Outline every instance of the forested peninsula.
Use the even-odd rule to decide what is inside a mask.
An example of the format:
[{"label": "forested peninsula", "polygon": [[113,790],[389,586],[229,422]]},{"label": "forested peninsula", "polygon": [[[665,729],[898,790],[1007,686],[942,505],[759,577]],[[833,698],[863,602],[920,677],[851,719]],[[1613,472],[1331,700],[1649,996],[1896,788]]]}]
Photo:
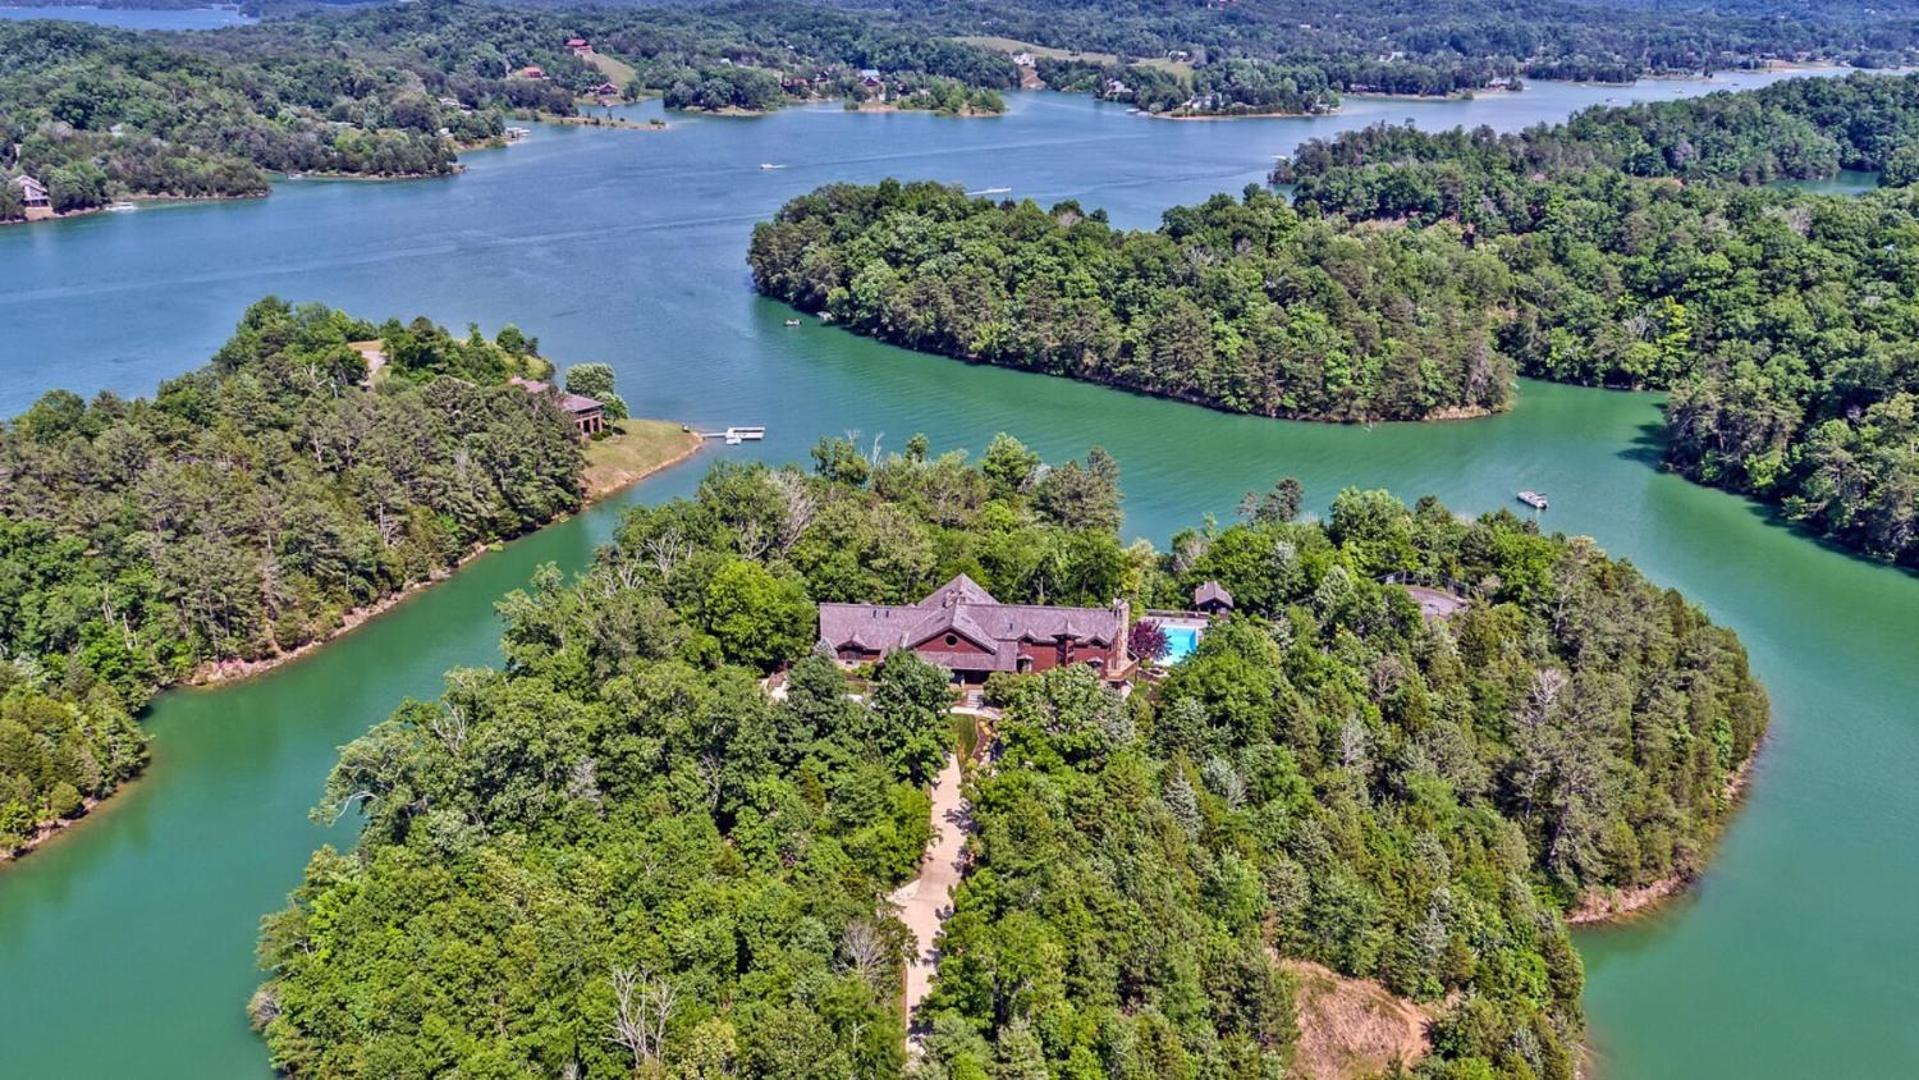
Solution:
[{"label": "forested peninsula", "polygon": [[1069,202],[1044,211],[1030,202],[995,204],[940,184],[887,181],[875,186],[833,184],[792,201],[754,231],[748,258],[758,290],[864,334],[941,355],[1065,376],[1262,416],[1353,421],[1473,416],[1507,407],[1514,368],[1493,344],[1497,299],[1510,293],[1508,272],[1495,256],[1466,249],[1455,237],[1427,231],[1352,229],[1334,221],[1302,219],[1280,197],[1261,190],[1170,211],[1156,232],[1114,230],[1103,215]]},{"label": "forested peninsula", "polygon": [[[1731,813],[1729,788],[1759,743],[1768,707],[1733,634],[1584,540],[1550,537],[1507,513],[1464,521],[1428,499],[1410,508],[1381,492],[1342,491],[1325,522],[1296,522],[1297,485],[1249,502],[1246,521],[1183,531],[1165,552],[1119,542],[1118,466],[1102,452],[1054,466],[1004,435],[975,464],[912,439],[905,452],[872,461],[841,439],[822,440],[812,469],[716,465],[691,498],[631,509],[613,541],[571,585],[553,568],[503,602],[505,666],[452,672],[439,701],[410,703],[343,751],[316,816],[361,815],[358,849],[317,852],[289,907],[263,921],[260,954],[269,975],[249,1009],[288,1075],[890,1076],[907,1067],[898,994],[908,937],[885,897],[914,873],[929,830],[926,783],[955,744],[948,675],[906,649],[849,672],[813,649],[821,601],[911,601],[962,572],[1005,601],[1179,608],[1198,582],[1219,581],[1239,602],[1185,661],[1123,698],[1082,665],[993,678],[987,694],[1005,707],[971,776],[970,868],[945,927],[919,1075],[1265,1076],[1286,1067],[1299,1041],[1289,965],[1307,961],[1377,981],[1436,1016],[1422,1076],[1572,1077],[1581,1032],[1581,967],[1562,918],[1579,897],[1692,873]],[[1390,575],[1453,589],[1461,610],[1429,615]]]},{"label": "forested peninsula", "polygon": [[[994,204],[931,184],[834,185],[795,200],[755,231],[748,257],[760,291],[878,338],[925,351],[1115,385],[1245,413],[1323,420],[1440,419],[1505,408],[1513,373],[1595,386],[1670,390],[1663,453],[1687,477],[1769,500],[1789,519],[1877,558],[1919,567],[1919,370],[1906,358],[1919,327],[1919,280],[1909,268],[1919,206],[1909,182],[1919,176],[1919,76],[1792,80],[1758,91],[1580,113],[1567,123],[1511,135],[1379,126],[1304,145],[1273,177],[1294,185],[1294,205],[1263,189],[1168,211],[1155,232],[1117,232],[1077,205]],[[1818,195],[1771,182],[1830,177],[1841,169],[1878,170],[1884,190],[1862,197]]]},{"label": "forested peninsula", "polygon": [[[373,325],[316,305],[295,307],[270,299],[254,305],[207,367],[164,383],[152,400],[51,392],[0,431],[0,859],[109,794],[144,765],[146,740],[132,718],[157,690],[232,663],[268,660],[325,638],[407,588],[441,575],[482,544],[525,532],[581,505],[582,454],[571,421],[558,407],[505,383],[510,375],[548,372],[532,341],[511,327],[494,340],[454,336],[424,319]],[[377,344],[386,361],[370,391],[368,361],[349,342]]]},{"label": "forested peninsula", "polygon": [[[429,83],[397,57],[379,53],[302,55],[242,34],[145,35],[69,22],[0,22],[0,174],[31,177],[44,187],[53,213],[91,210],[123,197],[208,198],[256,196],[268,192],[270,172],[303,172],[375,177],[434,176],[453,171],[457,146],[482,143],[503,134],[501,115],[477,96],[471,105],[436,100],[453,89]],[[0,186],[0,221],[22,219],[26,201],[17,182]]]}]

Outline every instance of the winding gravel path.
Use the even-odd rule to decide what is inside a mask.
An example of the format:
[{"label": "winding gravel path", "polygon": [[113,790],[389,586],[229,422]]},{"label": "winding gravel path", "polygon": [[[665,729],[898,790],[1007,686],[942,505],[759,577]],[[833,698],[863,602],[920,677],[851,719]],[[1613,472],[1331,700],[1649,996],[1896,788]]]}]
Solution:
[{"label": "winding gravel path", "polygon": [[952,894],[962,875],[962,849],[971,826],[970,809],[961,793],[962,773],[957,756],[950,756],[931,787],[933,835],[921,865],[921,874],[892,893],[891,900],[900,907],[900,917],[914,935],[918,947],[905,968],[904,1002],[909,1024],[909,1053],[917,1057],[924,1032],[915,1021],[915,1013],[931,986],[939,960],[935,942],[944,918],[951,914]]}]

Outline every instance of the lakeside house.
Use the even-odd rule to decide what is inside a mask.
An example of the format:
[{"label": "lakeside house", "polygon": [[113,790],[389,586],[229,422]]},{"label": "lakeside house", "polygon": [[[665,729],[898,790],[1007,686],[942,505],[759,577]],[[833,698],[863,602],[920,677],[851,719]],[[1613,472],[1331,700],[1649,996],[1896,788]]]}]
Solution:
[{"label": "lakeside house", "polygon": [[584,59],[592,57],[594,53],[592,45],[585,39],[581,37],[573,37],[566,42],[566,46],[571,53],[577,57]]},{"label": "lakeside house", "polygon": [[616,98],[620,96],[621,89],[610,80],[606,80],[596,86],[589,91],[589,95],[598,96],[604,98]]},{"label": "lakeside house", "polygon": [[17,190],[23,207],[25,219],[29,221],[46,220],[55,216],[47,188],[40,181],[29,175],[23,174],[11,180],[11,186]]},{"label": "lakeside house", "polygon": [[[1105,608],[1004,604],[964,573],[959,575],[917,603],[904,605],[829,603],[819,604],[819,642],[845,667],[878,661],[903,648],[952,673],[957,682],[976,684],[995,672],[1027,674],[1076,663],[1091,666],[1111,683],[1119,684],[1137,672],[1127,642],[1132,623],[1130,605],[1122,598]],[[1182,611],[1147,611],[1143,619],[1159,626],[1167,636],[1168,652],[1156,662],[1167,667],[1191,654],[1210,625],[1233,612],[1231,593],[1216,581],[1207,581],[1194,590],[1192,608]]]},{"label": "lakeside house", "polygon": [[963,573],[914,605],[824,603],[819,606],[819,640],[845,665],[872,662],[900,649],[910,649],[926,660],[952,672],[957,681],[977,684],[994,672],[1031,673],[1071,664],[1087,664],[1108,678],[1122,678],[1129,664],[1125,641],[1130,609],[1123,598],[1104,608],[1004,604]]},{"label": "lakeside house", "polygon": [[571,418],[581,439],[603,431],[607,426],[602,403],[594,399],[567,392],[546,382],[514,376],[508,380],[510,384],[519,387],[532,397],[546,396],[555,401]]}]

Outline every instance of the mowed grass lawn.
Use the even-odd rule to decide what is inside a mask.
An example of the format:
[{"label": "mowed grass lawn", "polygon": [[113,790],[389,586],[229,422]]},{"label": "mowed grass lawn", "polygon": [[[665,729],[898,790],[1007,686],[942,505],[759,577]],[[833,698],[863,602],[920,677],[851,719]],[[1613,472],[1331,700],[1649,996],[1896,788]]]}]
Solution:
[{"label": "mowed grass lawn", "polygon": [[590,63],[601,71],[609,81],[623,89],[635,76],[635,69],[623,61],[596,52],[590,59]]},{"label": "mowed grass lawn", "polygon": [[675,421],[644,419],[628,419],[617,422],[618,432],[603,439],[588,442],[586,446],[585,488],[588,501],[596,501],[622,489],[653,473],[690,455],[703,441]]}]

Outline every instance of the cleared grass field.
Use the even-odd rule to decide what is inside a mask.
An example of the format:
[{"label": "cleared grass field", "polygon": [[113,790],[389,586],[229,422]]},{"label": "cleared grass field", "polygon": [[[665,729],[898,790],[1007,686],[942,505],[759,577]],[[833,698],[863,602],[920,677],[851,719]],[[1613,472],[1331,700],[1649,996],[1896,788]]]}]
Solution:
[{"label": "cleared grass field", "polygon": [[587,501],[597,501],[690,456],[703,442],[676,421],[630,418],[617,422],[618,433],[587,444],[585,454],[587,463],[584,476]]},{"label": "cleared grass field", "polygon": [[587,60],[598,69],[614,84],[623,88],[634,78],[635,70],[632,66],[620,60],[603,54],[596,53]]}]

